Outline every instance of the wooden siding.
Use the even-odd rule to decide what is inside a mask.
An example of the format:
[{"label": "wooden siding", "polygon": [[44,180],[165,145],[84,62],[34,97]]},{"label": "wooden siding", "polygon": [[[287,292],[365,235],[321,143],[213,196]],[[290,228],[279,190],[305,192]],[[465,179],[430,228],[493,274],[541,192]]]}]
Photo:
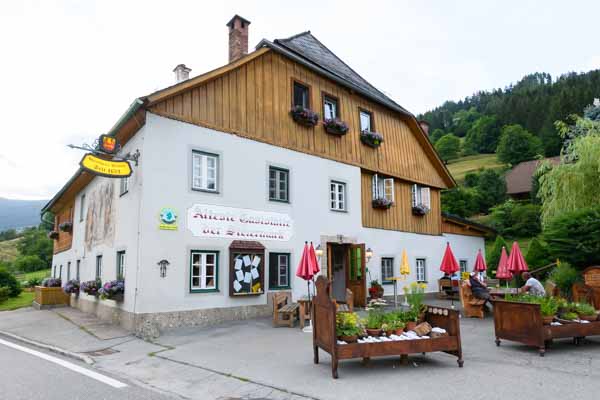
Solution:
[{"label": "wooden siding", "polygon": [[59,225],[64,222],[69,222],[73,223],[73,202],[55,215],[55,224],[54,228],[59,234],[58,240],[54,240],[53,251],[54,249],[54,254],[67,250],[71,248],[72,240],[72,232],[64,232],[59,229]]},{"label": "wooden siding", "polygon": [[468,225],[464,224],[460,224],[456,222],[444,218],[442,222],[442,232],[452,234],[472,236],[483,237],[487,237],[488,233],[481,229]]},{"label": "wooden siding", "polygon": [[394,185],[395,195],[395,203],[387,210],[376,209],[372,207],[372,174],[364,171],[361,175],[361,193],[362,215],[362,223],[364,227],[437,235],[441,235],[441,215],[440,190],[432,188],[430,193],[431,211],[424,216],[416,216],[412,214],[412,202],[411,183],[395,179]]},{"label": "wooden siding", "polygon": [[[164,94],[149,97],[149,110],[159,115],[307,153],[361,167],[368,170],[384,173],[404,180],[416,182],[439,188],[454,186],[452,180],[413,118],[398,113],[368,100],[292,61],[272,51],[266,51],[221,74],[213,74],[196,85],[187,82],[182,85],[183,90],[177,91],[174,86],[168,96]],[[294,78],[310,87],[311,108],[322,116],[322,93],[339,98],[340,118],[349,125],[349,131],[344,137],[337,137],[326,134],[321,123],[313,128],[306,128],[295,123],[290,116],[292,85]],[[359,137],[359,108],[372,111],[374,129],[383,135],[384,143],[377,149],[372,149],[361,143]]]}]

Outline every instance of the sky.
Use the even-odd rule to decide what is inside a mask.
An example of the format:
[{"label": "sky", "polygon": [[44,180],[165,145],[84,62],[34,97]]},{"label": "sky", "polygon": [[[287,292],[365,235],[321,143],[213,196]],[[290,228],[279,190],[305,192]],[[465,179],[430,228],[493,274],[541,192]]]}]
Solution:
[{"label": "sky", "polygon": [[65,145],[88,143],[109,130],[134,99],[174,83],[173,67],[184,62],[195,76],[227,63],[228,32],[225,24],[236,13],[251,21],[249,45],[251,49],[262,39],[283,38],[308,30],[362,76],[414,114],[424,112],[449,100],[458,100],[479,90],[504,87],[529,73],[546,71],[555,76],[571,71],[582,72],[600,68],[600,48],[597,44],[600,1],[488,1],[445,0],[347,1],[201,1],[126,1],[56,1],[0,0],[0,163],[0,197],[22,199],[50,199],[76,171],[82,153]]}]

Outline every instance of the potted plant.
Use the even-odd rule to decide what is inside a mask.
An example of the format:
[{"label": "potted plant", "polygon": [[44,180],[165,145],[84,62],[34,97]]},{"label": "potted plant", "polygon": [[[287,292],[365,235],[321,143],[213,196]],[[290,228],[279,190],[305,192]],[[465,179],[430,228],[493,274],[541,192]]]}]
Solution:
[{"label": "potted plant", "polygon": [[348,343],[352,343],[357,341],[358,337],[362,333],[362,328],[359,323],[359,316],[355,313],[351,313],[344,312],[336,314],[336,335],[340,341],[342,340]]},{"label": "potted plant", "polygon": [[58,287],[59,289],[62,285],[62,282],[60,278],[49,277],[44,279],[43,279],[41,283],[41,286],[48,288],[54,288]]},{"label": "potted plant", "polygon": [[403,288],[405,294],[406,300],[410,306],[410,310],[417,316],[417,321],[421,321],[426,307],[423,303],[425,292],[427,285],[424,283],[420,283],[414,282]]},{"label": "potted plant", "polygon": [[294,106],[290,112],[291,115],[294,121],[299,124],[308,127],[314,127],[318,122],[319,117],[318,114],[309,109],[305,108],[301,106]]},{"label": "potted plant", "polygon": [[370,285],[369,292],[371,299],[378,299],[383,297],[384,289],[382,285],[376,280],[371,280]]},{"label": "potted plant", "polygon": [[385,198],[377,198],[372,200],[372,207],[378,209],[388,209],[393,205],[393,201],[390,200]]},{"label": "potted plant", "polygon": [[47,237],[52,240],[57,240],[59,237],[59,232],[54,230],[47,232]]},{"label": "potted plant", "polygon": [[101,286],[101,282],[98,278],[98,280],[93,280],[82,282],[80,285],[80,291],[92,296],[98,296],[99,294],[98,292],[102,285]]},{"label": "potted plant", "polygon": [[596,310],[592,305],[585,303],[575,303],[573,306],[575,312],[578,316],[580,320],[593,321],[597,320],[598,316]]},{"label": "potted plant", "polygon": [[380,145],[383,141],[383,136],[379,133],[365,130],[360,132],[360,139],[362,143],[372,148],[376,148],[380,146]]},{"label": "potted plant", "polygon": [[124,280],[114,280],[105,283],[98,291],[101,299],[109,299],[117,301],[123,301],[123,297],[125,288],[125,284]]},{"label": "potted plant", "polygon": [[70,294],[79,294],[80,287],[80,283],[77,279],[73,279],[68,281],[63,289],[65,293]]},{"label": "potted plant", "polygon": [[40,286],[35,286],[35,302],[40,306],[45,306],[68,305],[70,301],[70,297],[63,292],[61,279],[51,277],[43,279]]},{"label": "potted plant", "polygon": [[412,207],[412,211],[413,215],[419,216],[423,216],[427,214],[430,210],[428,207],[422,204],[419,204]]},{"label": "potted plant", "polygon": [[550,325],[554,319],[558,311],[558,307],[559,305],[557,299],[553,297],[549,296],[541,299],[543,300],[540,302],[540,308],[542,316],[542,320],[544,325]]},{"label": "potted plant", "polygon": [[60,231],[67,232],[71,232],[72,230],[73,225],[72,222],[68,221],[64,221],[66,222],[62,222],[59,226]]},{"label": "potted plant", "polygon": [[335,118],[336,119],[326,119],[322,122],[326,132],[332,135],[338,136],[342,136],[346,134],[349,129],[347,124],[339,119]]},{"label": "potted plant", "polygon": [[367,313],[367,318],[363,320],[363,324],[368,335],[377,337],[381,335],[382,331],[383,319],[383,314],[377,309],[372,309]]}]

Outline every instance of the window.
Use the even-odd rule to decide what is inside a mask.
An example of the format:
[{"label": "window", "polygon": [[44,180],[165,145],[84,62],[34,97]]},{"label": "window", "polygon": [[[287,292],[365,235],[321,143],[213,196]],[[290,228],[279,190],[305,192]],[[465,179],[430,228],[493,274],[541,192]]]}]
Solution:
[{"label": "window", "polygon": [[116,268],[116,273],[117,279],[124,279],[125,275],[124,276],[125,268],[125,258],[126,252],[124,251],[118,251],[117,253]]},{"label": "window", "polygon": [[62,280],[63,265],[60,265],[59,274],[58,278]]},{"label": "window", "polygon": [[459,259],[460,271],[462,273],[467,272],[468,270],[468,261],[463,259],[461,259],[460,261]]},{"label": "window", "polygon": [[394,178],[384,178],[376,174],[374,174],[372,180],[373,200],[381,199],[385,199],[389,201],[394,202]]},{"label": "window", "polygon": [[426,276],[426,259],[424,258],[417,258],[416,261],[416,276],[417,282],[425,282],[427,281]]},{"label": "window", "polygon": [[431,207],[430,198],[430,188],[417,184],[412,185],[412,207],[423,206],[428,209],[432,208]]},{"label": "window", "polygon": [[289,171],[285,169],[274,167],[269,167],[269,200],[274,201],[285,202],[289,202]]},{"label": "window", "polygon": [[382,283],[392,283],[391,278],[395,277],[394,276],[394,259],[390,257],[382,257],[381,260],[381,275]]},{"label": "window", "polygon": [[85,218],[85,194],[82,194],[80,198],[80,212],[79,221],[82,222]]},{"label": "window", "polygon": [[324,120],[329,119],[334,119],[338,118],[338,100],[330,96],[324,95],[323,100],[323,116]]},{"label": "window", "polygon": [[341,182],[331,181],[330,184],[330,206],[331,210],[340,211],[346,211],[346,184]]},{"label": "window", "polygon": [[67,264],[67,278],[66,278],[68,282],[71,278],[71,264],[70,260]]},{"label": "window", "polygon": [[52,277],[56,278],[56,265],[54,265],[52,269]]},{"label": "window", "polygon": [[76,260],[76,280],[79,281],[80,281],[80,268],[81,260]]},{"label": "window", "polygon": [[97,255],[96,258],[96,267],[95,276],[96,280],[101,280],[102,276],[102,255]]},{"label": "window", "polygon": [[120,179],[120,194],[121,196],[127,193],[128,191],[129,177],[125,177]]},{"label": "window", "polygon": [[290,281],[289,277],[290,267],[290,253],[269,253],[269,289],[286,289],[290,288]]},{"label": "window", "polygon": [[310,108],[309,93],[309,88],[306,86],[295,81],[293,83],[293,106],[300,106],[304,108]]},{"label": "window", "polygon": [[369,131],[369,132],[373,131],[372,114],[369,112],[364,110],[360,110],[359,117],[360,115],[360,126],[361,132],[364,131]]},{"label": "window", "polygon": [[217,192],[218,184],[218,166],[219,156],[212,154],[197,151],[193,151],[192,156],[192,189],[204,191]]},{"label": "window", "polygon": [[218,252],[212,251],[192,251],[190,263],[191,264],[190,273],[190,292],[201,292],[218,291],[217,287],[218,269]]}]

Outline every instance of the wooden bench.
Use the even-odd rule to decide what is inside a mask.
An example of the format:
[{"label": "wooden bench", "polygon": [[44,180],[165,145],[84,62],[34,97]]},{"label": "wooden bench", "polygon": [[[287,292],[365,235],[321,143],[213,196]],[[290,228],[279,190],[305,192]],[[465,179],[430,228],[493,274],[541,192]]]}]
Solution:
[{"label": "wooden bench", "polygon": [[317,295],[313,298],[312,311],[314,364],[319,364],[319,348],[331,355],[331,371],[334,379],[338,379],[338,360],[362,358],[364,365],[373,357],[384,356],[400,356],[404,358],[409,354],[419,354],[427,352],[443,352],[457,356],[459,368],[463,366],[459,318],[458,312],[454,310],[432,306],[428,306],[424,318],[431,326],[443,328],[447,331],[448,336],[425,339],[408,340],[371,343],[358,343],[338,344],[336,334],[336,320],[337,306],[335,301],[330,299],[330,284],[325,277],[319,276],[316,283],[317,289]]},{"label": "wooden bench", "polygon": [[459,287],[460,299],[463,309],[463,313],[465,317],[469,317],[484,318],[484,308],[485,300],[476,298],[472,295],[471,287],[464,280]]},{"label": "wooden bench", "polygon": [[353,307],[354,300],[353,293],[350,289],[346,289],[346,297],[345,302],[336,302],[337,310],[339,312],[353,312],[354,310],[354,305]]},{"label": "wooden bench", "polygon": [[296,321],[298,317],[298,313],[299,305],[296,303],[291,303],[290,299],[290,295],[285,293],[275,293],[273,296],[273,327],[285,326],[294,327]]}]

